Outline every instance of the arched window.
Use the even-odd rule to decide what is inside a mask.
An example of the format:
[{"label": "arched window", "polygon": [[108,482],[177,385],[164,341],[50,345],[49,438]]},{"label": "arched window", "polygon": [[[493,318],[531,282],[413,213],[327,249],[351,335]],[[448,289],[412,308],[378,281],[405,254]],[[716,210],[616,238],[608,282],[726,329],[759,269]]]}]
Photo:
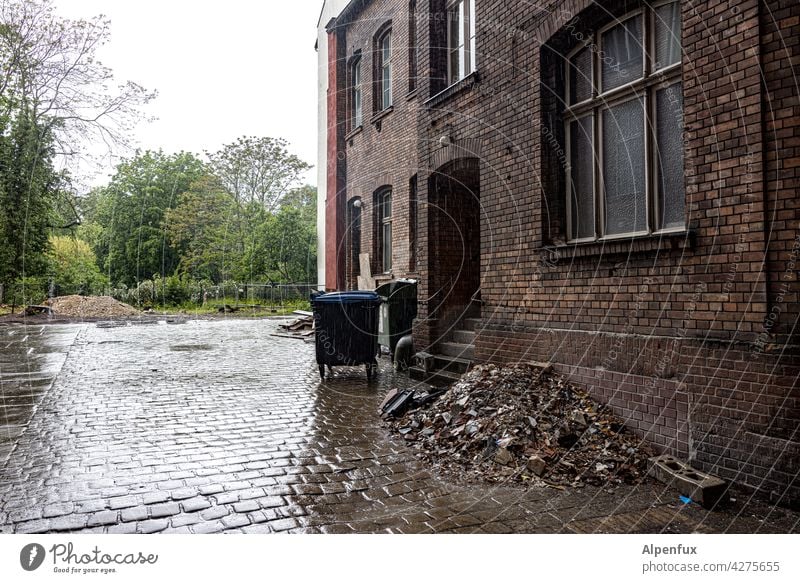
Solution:
[{"label": "arched window", "polygon": [[681,26],[679,1],[670,1],[644,6],[587,35],[574,35],[583,40],[566,55],[564,114],[567,167],[567,219],[569,239],[575,242],[683,230],[685,226],[685,194],[683,184],[683,107],[681,77]]},{"label": "arched window", "polygon": [[363,101],[362,78],[362,61],[360,53],[353,58],[350,67],[350,132],[362,126],[363,120]]},{"label": "arched window", "polygon": [[376,241],[377,245],[376,254],[380,262],[378,271],[382,273],[390,273],[392,268],[393,234],[393,214],[392,191],[390,186],[380,190],[376,193],[375,218],[375,222],[377,233]]},{"label": "arched window", "polygon": [[390,25],[386,25],[379,33],[376,37],[375,49],[375,97],[375,110],[379,112],[387,109],[392,106],[393,102],[392,93],[392,31]]}]

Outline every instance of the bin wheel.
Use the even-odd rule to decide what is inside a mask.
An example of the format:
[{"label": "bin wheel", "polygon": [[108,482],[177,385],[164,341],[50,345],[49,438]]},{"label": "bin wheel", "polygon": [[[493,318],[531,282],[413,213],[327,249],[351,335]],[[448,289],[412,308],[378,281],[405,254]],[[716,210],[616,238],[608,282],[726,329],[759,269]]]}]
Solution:
[{"label": "bin wheel", "polygon": [[319,366],[319,370],[320,376],[323,381],[325,380],[325,365],[320,364]]}]

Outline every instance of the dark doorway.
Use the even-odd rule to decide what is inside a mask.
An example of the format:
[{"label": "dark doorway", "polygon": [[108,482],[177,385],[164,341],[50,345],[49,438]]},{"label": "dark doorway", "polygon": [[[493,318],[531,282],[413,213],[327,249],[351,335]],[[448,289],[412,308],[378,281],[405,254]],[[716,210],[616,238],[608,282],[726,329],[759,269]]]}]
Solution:
[{"label": "dark doorway", "polygon": [[464,317],[480,317],[479,293],[481,275],[480,192],[479,161],[474,158],[456,160],[442,167],[431,175],[429,185],[430,272],[431,284],[430,315],[438,321],[438,332],[441,337]]}]

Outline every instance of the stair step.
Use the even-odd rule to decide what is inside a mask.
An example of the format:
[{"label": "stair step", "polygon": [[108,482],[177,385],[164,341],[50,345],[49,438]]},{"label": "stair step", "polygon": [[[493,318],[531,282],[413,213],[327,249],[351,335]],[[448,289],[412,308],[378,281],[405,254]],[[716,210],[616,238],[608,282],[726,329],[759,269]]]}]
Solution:
[{"label": "stair step", "polygon": [[440,354],[434,354],[434,369],[440,371],[444,371],[453,373],[462,374],[468,371],[474,362],[468,359]]},{"label": "stair step", "polygon": [[409,375],[412,379],[422,381],[432,385],[439,386],[448,385],[458,381],[463,375],[456,373],[440,370],[425,373],[427,372],[421,367],[413,366],[408,369]]},{"label": "stair step", "polygon": [[468,330],[455,330],[453,333],[453,341],[457,343],[474,345],[476,337],[476,332]]},{"label": "stair step", "polygon": [[474,355],[475,349],[474,345],[470,344],[454,342],[442,342],[437,345],[438,351],[443,355],[456,357],[468,360],[474,360]]},{"label": "stair step", "polygon": [[482,320],[479,318],[465,318],[460,322],[459,327],[461,330],[472,331],[476,331],[480,327]]}]

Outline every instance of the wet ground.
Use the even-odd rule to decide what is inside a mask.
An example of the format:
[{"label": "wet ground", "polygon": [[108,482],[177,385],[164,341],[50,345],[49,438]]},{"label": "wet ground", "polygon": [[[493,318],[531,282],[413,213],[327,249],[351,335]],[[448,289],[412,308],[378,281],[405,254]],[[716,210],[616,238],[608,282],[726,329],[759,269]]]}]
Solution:
[{"label": "wet ground", "polygon": [[0,532],[32,533],[69,531],[114,533],[189,532],[425,533],[430,532],[798,532],[798,514],[752,501],[742,494],[725,512],[711,512],[679,502],[677,493],[654,482],[610,491],[586,488],[581,490],[525,489],[468,484],[438,475],[418,461],[402,441],[390,439],[375,411],[387,389],[410,382],[383,364],[378,382],[367,383],[364,369],[336,369],[335,378],[320,382],[311,344],[269,335],[277,331],[277,320],[221,320],[108,327],[91,323],[65,325],[0,327]]}]

